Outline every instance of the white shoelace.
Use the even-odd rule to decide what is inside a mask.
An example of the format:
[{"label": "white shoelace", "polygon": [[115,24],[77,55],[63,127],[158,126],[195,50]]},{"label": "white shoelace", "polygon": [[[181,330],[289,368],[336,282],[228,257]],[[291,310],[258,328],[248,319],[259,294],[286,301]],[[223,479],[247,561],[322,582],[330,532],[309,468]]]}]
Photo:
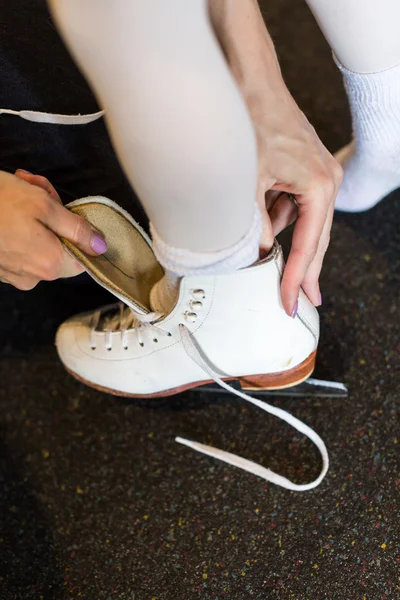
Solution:
[{"label": "white shoelace", "polygon": [[[203,351],[199,350],[189,331],[185,325],[180,324],[179,329],[183,347],[188,356],[211,378],[220,386],[240,398],[281,419],[306,436],[317,446],[322,458],[322,469],[319,476],[312,482],[307,484],[297,484],[265,467],[236,455],[219,449],[183,438],[177,436],[176,441],[199,452],[212,457],[262,478],[267,481],[293,491],[308,491],[318,486],[324,478],[329,468],[329,459],[327,449],[321,437],[310,427],[286,411],[254,398],[226,383],[207,361]],[[105,321],[103,330],[106,334],[105,344],[107,348],[111,349],[111,333],[119,330],[123,338],[123,345],[127,344],[127,330],[134,327],[138,342],[143,345],[143,338],[141,334],[143,330],[149,332],[155,329],[158,335],[172,335],[153,323],[163,316],[155,313],[144,315],[139,314],[121,303],[118,312]],[[92,324],[92,331],[93,335],[103,313],[101,309],[94,316]]]},{"label": "white shoelace", "polygon": [[136,339],[140,346],[144,346],[145,338],[145,333],[152,334],[152,341],[157,344],[159,336],[171,336],[171,333],[157,327],[156,323],[163,315],[155,312],[144,314],[140,314],[136,312],[131,308],[121,302],[117,305],[113,305],[100,309],[94,313],[91,324],[90,340],[91,348],[96,350],[96,342],[95,335],[102,316],[110,310],[115,312],[108,317],[106,316],[101,330],[105,335],[105,346],[108,350],[112,350],[112,334],[119,331],[122,337],[122,345],[124,349],[128,350],[128,330],[134,330],[136,335]]},{"label": "white shoelace", "polygon": [[16,116],[32,122],[65,125],[84,125],[92,122],[102,117],[105,113],[105,111],[99,111],[94,113],[81,115],[82,114],[74,115],[55,114],[37,111],[24,110],[19,111],[8,109],[0,108],[0,115],[4,114]]}]

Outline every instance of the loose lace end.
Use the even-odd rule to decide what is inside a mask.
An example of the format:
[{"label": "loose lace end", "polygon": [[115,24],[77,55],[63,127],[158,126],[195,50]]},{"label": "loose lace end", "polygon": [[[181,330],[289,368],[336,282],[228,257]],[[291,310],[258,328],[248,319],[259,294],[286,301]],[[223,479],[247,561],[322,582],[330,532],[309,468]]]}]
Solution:
[{"label": "loose lace end", "polygon": [[322,468],[320,474],[313,482],[306,484],[297,484],[263,466],[228,452],[179,437],[175,438],[177,442],[191,448],[196,451],[212,457],[262,478],[267,481],[293,491],[307,491],[315,488],[322,482],[329,468],[329,458],[326,446],[321,437],[310,427],[286,411],[254,398],[234,388],[221,379],[211,366],[207,362],[198,349],[189,331],[184,325],[180,325],[180,332],[183,346],[189,357],[220,386],[235,395],[271,414],[283,420],[300,432],[307,436],[317,446],[322,458]]}]

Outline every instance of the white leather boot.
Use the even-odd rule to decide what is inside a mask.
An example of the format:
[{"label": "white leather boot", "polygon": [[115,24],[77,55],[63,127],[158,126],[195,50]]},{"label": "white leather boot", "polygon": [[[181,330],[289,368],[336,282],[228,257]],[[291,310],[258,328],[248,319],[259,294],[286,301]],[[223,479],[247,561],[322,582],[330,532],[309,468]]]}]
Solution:
[{"label": "white leather boot", "polygon": [[[71,203],[70,208],[86,217],[105,237],[110,250],[103,257],[87,258],[66,241],[66,246],[100,284],[107,288],[125,303],[70,319],[61,326],[57,334],[56,344],[60,358],[69,372],[82,382],[105,392],[130,397],[154,397],[172,395],[214,380],[226,387],[229,380],[239,380],[242,390],[277,389],[295,385],[309,377],[314,367],[319,334],[319,314],[302,291],[296,318],[288,317],[281,304],[280,283],[283,266],[282,250],[277,243],[267,257],[254,266],[229,274],[214,276],[189,276],[181,279],[178,301],[170,314],[160,315],[152,312],[149,299],[152,284],[163,275],[151,250],[151,242],[126,213],[111,201],[101,198],[90,198]],[[298,486],[264,468],[227,453],[184,440],[178,440],[199,450],[246,469],[274,482],[296,490],[311,489],[321,481],[326,472],[328,460],[324,443],[312,430],[286,412],[249,397],[238,390],[231,391],[289,422],[311,438],[318,446],[324,458],[323,472],[315,483]],[[114,211],[114,239],[109,232],[111,218],[107,211]],[[126,253],[132,258],[122,265]],[[119,252],[118,246],[127,249]]]}]

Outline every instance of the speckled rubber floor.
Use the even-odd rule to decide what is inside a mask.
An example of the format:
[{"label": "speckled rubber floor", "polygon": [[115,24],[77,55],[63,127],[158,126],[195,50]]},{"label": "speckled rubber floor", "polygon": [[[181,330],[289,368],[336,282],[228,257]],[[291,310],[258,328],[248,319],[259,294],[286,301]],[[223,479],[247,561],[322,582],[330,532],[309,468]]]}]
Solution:
[{"label": "speckled rubber floor", "polygon": [[[43,284],[28,295],[0,287],[0,599],[5,600],[61,600],[80,598],[87,600],[324,600],[392,600],[400,597],[400,496],[399,367],[400,193],[394,194],[366,215],[337,217],[322,282],[322,336],[316,376],[347,382],[351,392],[347,400],[278,399],[274,401],[316,429],[328,445],[331,461],[329,475],[316,491],[300,494],[288,492],[175,444],[175,434],[232,450],[301,482],[311,481],[320,471],[317,450],[291,429],[233,397],[189,392],[179,397],[153,401],[123,401],[82,386],[62,369],[52,342],[57,325],[70,314],[109,300],[92,282]],[[332,152],[349,140],[350,122],[344,93],[329,51],[305,5],[297,0],[272,0],[262,2],[277,46],[288,85]]]}]

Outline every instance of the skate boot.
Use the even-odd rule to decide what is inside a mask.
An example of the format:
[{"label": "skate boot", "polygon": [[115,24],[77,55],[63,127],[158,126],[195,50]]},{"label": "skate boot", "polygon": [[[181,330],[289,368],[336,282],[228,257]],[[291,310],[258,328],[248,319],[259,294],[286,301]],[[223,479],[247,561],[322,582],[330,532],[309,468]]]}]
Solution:
[{"label": "skate boot", "polygon": [[69,319],[59,329],[56,340],[59,355],[67,370],[81,382],[108,393],[135,398],[157,398],[175,394],[213,382],[287,422],[310,438],[320,450],[323,460],[323,468],[319,478],[310,484],[297,485],[259,465],[226,452],[177,437],[177,441],[204,453],[244,469],[289,489],[301,491],[316,487],[327,473],[328,455],[323,441],[313,430],[288,413],[248,395],[251,391],[284,389],[298,384],[309,378],[314,368],[319,335],[319,314],[302,291],[299,296],[298,311],[294,318],[287,317],[281,302],[280,283],[284,263],[280,246],[276,243],[268,256],[252,266],[229,274],[188,276],[181,279],[178,297],[170,314],[159,314],[153,311],[151,304],[151,291],[164,274],[151,249],[151,241],[127,213],[107,198],[93,197],[71,203],[68,208],[87,219],[106,239],[108,250],[103,256],[87,257],[68,241],[63,240],[67,249],[87,270],[97,282],[116,296],[121,303]]}]

